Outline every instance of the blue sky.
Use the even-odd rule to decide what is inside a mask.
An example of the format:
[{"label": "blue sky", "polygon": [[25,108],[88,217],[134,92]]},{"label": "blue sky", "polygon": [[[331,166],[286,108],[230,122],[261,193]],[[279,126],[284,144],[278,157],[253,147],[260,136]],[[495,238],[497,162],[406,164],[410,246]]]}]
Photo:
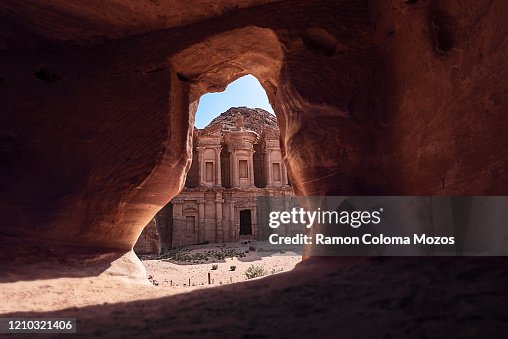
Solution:
[{"label": "blue sky", "polygon": [[250,74],[235,81],[228,85],[225,91],[216,93],[210,93],[203,95],[200,99],[198,109],[196,113],[195,126],[198,128],[204,128],[209,122],[222,113],[226,111],[231,107],[245,106],[251,108],[261,108],[273,114],[273,110],[269,103],[266,93],[256,78]]}]

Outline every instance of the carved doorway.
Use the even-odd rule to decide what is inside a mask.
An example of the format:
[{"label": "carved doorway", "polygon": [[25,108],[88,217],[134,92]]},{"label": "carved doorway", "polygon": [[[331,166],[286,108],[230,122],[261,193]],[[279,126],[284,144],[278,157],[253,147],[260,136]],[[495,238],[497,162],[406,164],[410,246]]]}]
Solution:
[{"label": "carved doorway", "polygon": [[252,235],[252,227],[251,210],[247,209],[245,210],[241,210],[240,213],[240,235]]}]

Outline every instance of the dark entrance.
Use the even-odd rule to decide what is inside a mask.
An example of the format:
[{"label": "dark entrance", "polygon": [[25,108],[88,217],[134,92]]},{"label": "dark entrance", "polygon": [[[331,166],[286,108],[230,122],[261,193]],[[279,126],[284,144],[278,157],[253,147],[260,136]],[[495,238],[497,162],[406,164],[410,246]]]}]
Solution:
[{"label": "dark entrance", "polygon": [[251,214],[251,210],[246,209],[248,210],[241,210],[240,213],[240,235],[252,235],[252,229]]}]

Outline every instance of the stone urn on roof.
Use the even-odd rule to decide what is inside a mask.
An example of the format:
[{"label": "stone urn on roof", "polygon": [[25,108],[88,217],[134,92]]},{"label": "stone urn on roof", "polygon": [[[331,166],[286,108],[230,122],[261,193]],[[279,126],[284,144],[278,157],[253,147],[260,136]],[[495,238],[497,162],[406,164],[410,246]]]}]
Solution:
[{"label": "stone urn on roof", "polygon": [[235,125],[238,130],[243,130],[244,128],[244,118],[242,114],[238,114],[235,121]]}]

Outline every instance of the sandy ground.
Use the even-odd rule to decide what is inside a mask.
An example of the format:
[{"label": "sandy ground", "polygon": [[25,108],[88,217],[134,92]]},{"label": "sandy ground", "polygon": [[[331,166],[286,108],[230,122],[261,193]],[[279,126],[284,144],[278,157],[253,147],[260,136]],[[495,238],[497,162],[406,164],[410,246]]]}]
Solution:
[{"label": "sandy ground", "polygon": [[[153,283],[161,287],[175,286],[180,287],[204,287],[241,282],[248,280],[245,272],[252,266],[261,267],[264,271],[264,275],[271,275],[291,270],[302,259],[301,255],[291,252],[286,252],[282,253],[265,251],[249,250],[250,245],[256,248],[256,242],[243,244],[241,243],[228,243],[223,246],[216,244],[211,244],[186,247],[182,249],[186,254],[193,255],[198,253],[205,254],[211,251],[216,251],[220,253],[223,249],[236,251],[244,253],[245,257],[238,257],[226,258],[222,260],[215,260],[210,256],[208,260],[202,264],[190,264],[186,262],[165,259],[159,260],[149,259],[150,256],[140,256],[145,267],[148,275]],[[210,286],[208,279],[208,274],[210,274]],[[214,264],[218,267],[213,269]]]},{"label": "sandy ground", "polygon": [[[249,251],[249,247],[256,243],[239,244],[225,244],[226,249],[244,253],[244,257],[215,260],[211,257],[204,264],[175,263],[175,261],[146,259],[141,262],[134,252],[121,252],[113,251],[99,254],[93,249],[83,249],[71,247],[52,247],[36,242],[26,242],[16,247],[14,242],[4,241],[7,245],[0,249],[0,315],[13,312],[43,312],[98,305],[102,305],[158,298],[186,293],[200,289],[247,281],[245,271],[252,265],[263,267],[267,276],[289,271],[301,260],[301,256],[290,252],[285,253]],[[184,253],[205,253],[209,251],[220,251],[217,243],[208,245],[190,246],[177,251]],[[219,267],[215,270],[210,269],[214,263]],[[208,272],[211,276],[211,285],[208,284]],[[236,266],[235,271],[231,271],[231,266]],[[189,287],[189,277],[192,283]]]}]

